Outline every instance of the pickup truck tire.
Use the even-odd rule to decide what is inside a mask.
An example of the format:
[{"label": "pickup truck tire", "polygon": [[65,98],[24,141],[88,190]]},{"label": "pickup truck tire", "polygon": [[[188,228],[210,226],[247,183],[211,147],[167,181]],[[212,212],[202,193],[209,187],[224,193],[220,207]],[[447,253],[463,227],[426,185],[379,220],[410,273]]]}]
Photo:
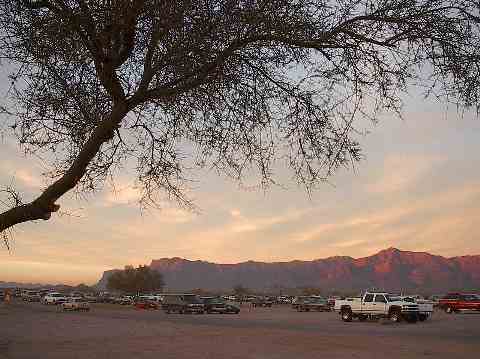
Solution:
[{"label": "pickup truck tire", "polygon": [[397,323],[401,321],[401,315],[400,311],[396,310],[394,310],[390,312],[389,316],[389,320],[392,322]]},{"label": "pickup truck tire", "polygon": [[419,314],[418,319],[418,320],[422,322],[427,320],[428,319],[428,315],[426,314]]},{"label": "pickup truck tire", "polygon": [[352,320],[352,313],[351,309],[347,308],[343,309],[342,308],[341,314],[342,320],[345,322],[351,322]]}]

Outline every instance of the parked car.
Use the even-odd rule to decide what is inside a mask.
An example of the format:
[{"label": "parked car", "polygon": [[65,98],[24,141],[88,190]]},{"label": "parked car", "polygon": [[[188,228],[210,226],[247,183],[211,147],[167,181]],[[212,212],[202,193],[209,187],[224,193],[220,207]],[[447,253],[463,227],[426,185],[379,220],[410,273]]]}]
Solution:
[{"label": "parked car", "polygon": [[308,300],[309,296],[298,296],[294,298],[293,297],[292,304],[292,308],[295,309],[305,301]]},{"label": "parked car", "polygon": [[89,294],[85,295],[83,297],[87,302],[91,303],[95,303],[99,302],[99,298],[97,296]]},{"label": "parked car", "polygon": [[238,306],[228,302],[218,297],[202,297],[203,302],[205,307],[205,311],[210,314],[211,313],[218,313],[222,314],[227,313],[237,314],[240,312],[240,308]]},{"label": "parked car", "polygon": [[480,299],[476,295],[470,294],[450,293],[439,300],[439,307],[447,313],[456,313],[462,310],[471,310],[480,311]]},{"label": "parked car", "polygon": [[50,292],[52,293],[49,293],[42,298],[42,303],[48,305],[56,305],[61,304],[67,301],[67,297],[64,294],[55,292]]},{"label": "parked car", "polygon": [[327,299],[328,304],[332,309],[336,306],[335,305],[336,300],[340,300],[343,298],[339,296],[332,296]]},{"label": "parked car", "polygon": [[112,304],[116,302],[115,301],[116,297],[110,294],[102,294],[97,297],[97,302],[102,303],[108,303]]},{"label": "parked car", "polygon": [[264,297],[256,297],[251,303],[253,307],[272,307],[273,303],[273,302],[270,298]]},{"label": "parked car", "polygon": [[134,307],[137,309],[146,309],[144,310],[150,309],[154,309],[156,310],[160,308],[160,305],[155,300],[151,300],[139,297],[135,300]]},{"label": "parked car", "polygon": [[288,296],[278,296],[276,302],[279,304],[291,304],[292,300],[292,298]]},{"label": "parked car", "polygon": [[126,305],[130,305],[134,304],[134,301],[132,297],[124,295],[125,296],[116,297],[113,299],[113,303],[115,304]]},{"label": "parked car", "polygon": [[344,300],[336,300],[335,307],[335,311],[339,312],[343,321],[350,322],[354,318],[358,318],[359,320],[387,318],[393,322],[397,322],[404,320],[413,323],[417,322],[418,318],[419,308],[418,304],[402,300],[395,296],[391,296],[387,293],[379,292],[366,292],[362,298],[348,298]]},{"label": "parked car", "polygon": [[236,301],[239,299],[234,295],[225,295],[221,297],[223,298],[223,299],[227,301]]},{"label": "parked car", "polygon": [[144,295],[140,295],[135,299],[137,300],[154,302],[159,303],[162,301],[162,296],[158,295],[151,295],[142,294]]},{"label": "parked car", "polygon": [[187,313],[195,313],[204,314],[205,310],[205,307],[202,301],[197,295],[191,294],[169,294],[164,296],[162,303],[162,308],[167,314],[175,312],[182,314]]},{"label": "parked car", "polygon": [[298,304],[296,308],[299,312],[303,311],[307,312],[312,311],[331,311],[331,308],[327,300],[321,297],[320,297],[314,296],[316,297],[311,297],[305,300]]},{"label": "parked car", "polygon": [[67,311],[89,311],[90,309],[90,304],[84,298],[80,297],[68,297],[66,301],[60,304],[62,310]]},{"label": "parked car", "polygon": [[23,292],[22,296],[22,300],[28,302],[40,302],[41,297],[38,291],[28,290],[27,290]]}]

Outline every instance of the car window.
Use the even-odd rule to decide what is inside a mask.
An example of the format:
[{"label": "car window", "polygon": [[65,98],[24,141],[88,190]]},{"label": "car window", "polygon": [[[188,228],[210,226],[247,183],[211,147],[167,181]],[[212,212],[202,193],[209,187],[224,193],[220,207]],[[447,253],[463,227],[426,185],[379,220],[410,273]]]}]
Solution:
[{"label": "car window", "polygon": [[373,302],[374,295],[372,294],[367,294],[366,296],[365,294],[364,302]]},{"label": "car window", "polygon": [[375,298],[375,302],[378,303],[385,303],[387,302],[385,296],[383,295],[376,295]]}]

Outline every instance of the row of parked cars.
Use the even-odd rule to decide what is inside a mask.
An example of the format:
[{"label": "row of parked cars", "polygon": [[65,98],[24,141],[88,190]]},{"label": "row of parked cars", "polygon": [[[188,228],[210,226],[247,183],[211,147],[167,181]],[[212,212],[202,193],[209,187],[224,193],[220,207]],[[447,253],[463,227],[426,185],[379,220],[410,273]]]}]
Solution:
[{"label": "row of parked cars", "polygon": [[354,319],[364,320],[369,319],[388,318],[392,321],[404,320],[410,322],[423,321],[428,319],[432,314],[435,307],[442,309],[447,313],[456,313],[466,310],[480,311],[480,296],[475,294],[450,293],[446,295],[424,299],[417,295],[394,295],[383,292],[366,292],[363,296],[347,298],[333,297],[327,299],[318,295],[293,297],[283,296],[274,297],[264,296],[244,296],[240,298],[233,296],[200,296],[192,294],[155,294],[114,296],[107,293],[99,295],[76,293],[66,294],[45,290],[23,290],[20,297],[26,302],[40,302],[46,305],[60,305],[63,310],[89,310],[91,302],[99,302],[126,305],[132,305],[139,309],[162,309],[167,313],[240,313],[240,307],[239,302],[247,302],[253,307],[270,307],[274,304],[291,304],[292,308],[300,312],[327,311],[337,311],[343,320],[348,322]]},{"label": "row of parked cars", "polygon": [[61,309],[66,311],[70,310],[75,311],[90,311],[90,305],[88,299],[84,295],[77,293],[65,294],[57,292],[29,290],[23,290],[20,295],[23,301],[28,302],[39,302],[45,305],[59,305]]}]

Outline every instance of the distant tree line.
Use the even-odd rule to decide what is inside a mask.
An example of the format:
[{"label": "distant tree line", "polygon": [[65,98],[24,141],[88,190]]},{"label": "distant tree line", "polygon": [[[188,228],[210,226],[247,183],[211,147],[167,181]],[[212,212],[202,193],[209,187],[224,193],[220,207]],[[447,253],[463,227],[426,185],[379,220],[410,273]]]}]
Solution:
[{"label": "distant tree line", "polygon": [[141,265],[136,268],[132,266],[125,266],[124,270],[122,270],[115,272],[108,278],[107,287],[110,290],[115,290],[130,293],[146,293],[161,290],[165,284],[161,273],[145,265]]}]

